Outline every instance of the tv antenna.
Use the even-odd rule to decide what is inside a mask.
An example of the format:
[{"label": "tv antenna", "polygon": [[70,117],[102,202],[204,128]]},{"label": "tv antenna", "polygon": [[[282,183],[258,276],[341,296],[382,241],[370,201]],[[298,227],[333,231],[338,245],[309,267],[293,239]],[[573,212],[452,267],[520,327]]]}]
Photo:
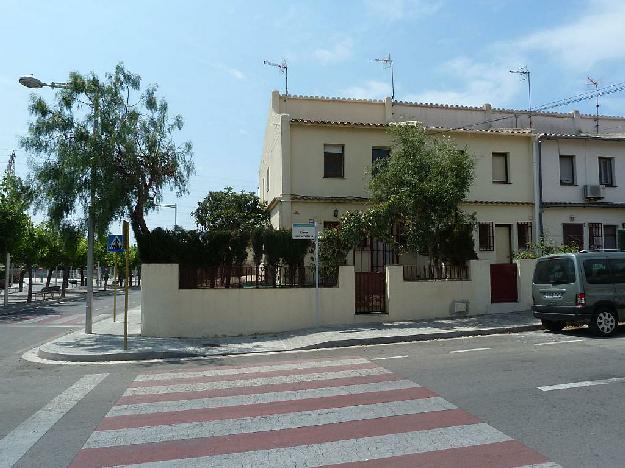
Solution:
[{"label": "tv antenna", "polygon": [[288,96],[288,67],[287,63],[285,59],[283,59],[281,63],[277,63],[266,60],[263,61],[264,64],[270,66],[278,68],[280,72],[284,74],[285,76],[285,95]]},{"label": "tv antenna", "polygon": [[529,117],[530,129],[532,126],[532,116],[531,111],[532,113],[531,100],[531,73],[527,66],[523,66],[515,70],[509,70],[510,73],[520,75],[521,79],[526,80],[528,84],[528,105]]},{"label": "tv antenna", "polygon": [[392,93],[391,98],[393,102],[394,100],[395,95],[394,84],[394,76],[393,61],[389,52],[387,56],[382,58],[375,58],[374,61],[383,64],[383,68],[386,69],[390,69],[391,71],[391,83]]},{"label": "tv antenna", "polygon": [[599,134],[599,95],[598,91],[599,83],[598,81],[593,79],[589,76],[588,75],[587,80],[589,85],[594,86],[595,90],[596,98],[596,110],[595,125],[596,133]]}]

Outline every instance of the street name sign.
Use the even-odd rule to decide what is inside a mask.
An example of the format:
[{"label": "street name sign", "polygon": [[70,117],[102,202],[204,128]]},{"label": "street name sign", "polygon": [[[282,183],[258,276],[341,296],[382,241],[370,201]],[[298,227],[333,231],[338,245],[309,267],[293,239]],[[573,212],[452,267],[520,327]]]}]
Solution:
[{"label": "street name sign", "polygon": [[107,252],[124,252],[124,235],[112,235],[108,235],[107,240]]},{"label": "street name sign", "polygon": [[314,223],[293,223],[292,226],[292,239],[299,239],[316,240],[316,229]]}]

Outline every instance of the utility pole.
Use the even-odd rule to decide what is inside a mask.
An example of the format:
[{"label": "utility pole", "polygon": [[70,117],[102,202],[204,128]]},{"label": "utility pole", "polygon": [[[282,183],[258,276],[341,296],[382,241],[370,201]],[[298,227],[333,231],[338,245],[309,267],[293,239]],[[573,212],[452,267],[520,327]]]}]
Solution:
[{"label": "utility pole", "polygon": [[391,89],[392,91],[391,96],[391,100],[394,101],[395,99],[394,78],[394,74],[393,61],[389,52],[387,56],[382,58],[377,58],[373,61],[384,64],[384,69],[391,69]]},{"label": "utility pole", "polygon": [[523,66],[516,70],[509,70],[510,73],[520,75],[522,79],[526,80],[528,84],[528,103],[529,121],[529,125],[532,129],[532,115],[531,92],[531,73],[527,66]]},{"label": "utility pole", "polygon": [[266,60],[263,61],[264,64],[270,66],[278,68],[280,72],[284,74],[285,76],[285,96],[288,96],[288,65],[285,59],[283,59],[281,63],[277,63]]}]

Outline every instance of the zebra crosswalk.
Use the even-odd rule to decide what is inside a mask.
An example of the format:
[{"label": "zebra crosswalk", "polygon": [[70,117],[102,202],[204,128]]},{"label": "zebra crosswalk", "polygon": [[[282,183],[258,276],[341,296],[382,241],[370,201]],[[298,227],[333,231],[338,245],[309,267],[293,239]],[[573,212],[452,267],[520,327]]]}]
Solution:
[{"label": "zebra crosswalk", "polygon": [[128,466],[155,467],[316,467],[321,466],[362,467],[395,466],[486,467],[557,466],[541,455],[459,408],[429,389],[407,380],[364,358],[309,360],[242,366],[205,366],[177,371],[139,374],[91,435],[73,461],[71,467]]}]

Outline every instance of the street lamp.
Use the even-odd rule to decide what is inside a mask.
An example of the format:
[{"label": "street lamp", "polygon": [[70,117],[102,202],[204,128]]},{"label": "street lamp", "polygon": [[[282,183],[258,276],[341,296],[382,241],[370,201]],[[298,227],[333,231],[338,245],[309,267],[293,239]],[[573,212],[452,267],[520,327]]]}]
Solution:
[{"label": "street lamp", "polygon": [[159,205],[160,207],[173,208],[174,210],[174,217],[175,215],[174,222],[174,228],[176,228],[177,224],[177,204],[161,204]]},{"label": "street lamp", "polygon": [[[87,264],[87,289],[86,306],[85,333],[92,334],[93,289],[94,246],[94,217],[93,213],[94,199],[93,183],[94,175],[94,167],[92,163],[90,177],[91,181],[90,186],[90,204],[88,210],[88,241]],[[47,87],[54,89],[59,88],[70,88],[70,83],[58,83],[52,82],[48,84],[30,75],[19,77],[18,82],[22,85],[31,89],[37,89]],[[97,123],[97,118],[94,118],[93,127],[93,136],[97,135],[98,130]],[[94,113],[97,113],[97,103],[94,98]]]}]

